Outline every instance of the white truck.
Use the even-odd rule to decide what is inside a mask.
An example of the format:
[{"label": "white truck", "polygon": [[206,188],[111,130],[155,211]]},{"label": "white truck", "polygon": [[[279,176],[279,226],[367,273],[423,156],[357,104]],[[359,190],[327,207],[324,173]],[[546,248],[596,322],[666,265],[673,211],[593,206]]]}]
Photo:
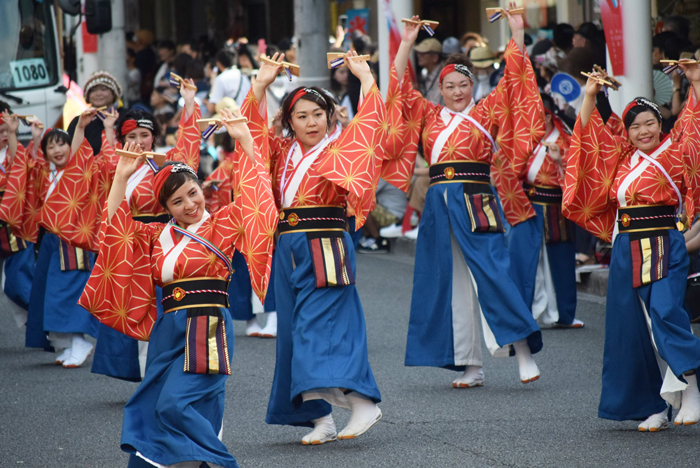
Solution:
[{"label": "white truck", "polygon": [[[54,127],[61,116],[66,97],[62,81],[63,72],[52,0],[1,0],[0,5],[0,100],[7,102],[11,107],[14,113],[24,115],[35,115],[48,127]],[[20,124],[19,133],[20,140],[25,141],[30,140],[30,128]]]}]

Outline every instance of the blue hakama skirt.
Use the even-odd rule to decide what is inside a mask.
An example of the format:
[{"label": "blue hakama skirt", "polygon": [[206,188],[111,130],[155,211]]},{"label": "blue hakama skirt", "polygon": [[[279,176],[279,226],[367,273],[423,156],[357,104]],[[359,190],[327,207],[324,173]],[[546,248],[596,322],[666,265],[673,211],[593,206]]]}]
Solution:
[{"label": "blue hakama skirt", "polygon": [[641,420],[665,410],[668,404],[660,394],[665,377],[656,355],[665,363],[676,378],[682,381],[682,373],[700,368],[700,339],[692,333],[688,315],[683,308],[689,260],[683,235],[672,229],[669,233],[670,246],[667,276],[661,279],[637,288],[633,287],[629,234],[621,233],[615,239],[610,266],[606,312],[606,325],[601,396],[598,415],[602,418],[620,421],[627,420]]},{"label": "blue hakama skirt", "polygon": [[[234,271],[229,284],[229,310],[234,321],[235,320],[249,321],[256,317],[253,311],[251,299],[253,293],[251,283],[248,267],[243,254],[236,250],[232,259],[232,263]],[[265,299],[264,308],[265,312],[274,312],[276,309],[274,287],[274,259],[267,294]]]},{"label": "blue hakama skirt", "polygon": [[[543,208],[540,204],[532,203],[533,208],[537,216],[513,226],[508,236],[510,259],[510,275],[528,307],[532,308],[535,292],[535,279],[544,237],[544,219]],[[571,241],[546,244],[547,254],[550,272],[556,295],[556,303],[559,314],[559,320],[555,323],[566,324],[572,324],[575,318],[577,299],[575,268],[575,244]]]},{"label": "blue hakama skirt", "polygon": [[[86,284],[91,272],[82,270],[62,271],[59,252],[60,244],[59,238],[47,231],[42,238],[35,269],[28,311],[28,319],[26,333],[26,347],[47,348],[48,344],[46,337],[47,332],[74,333],[83,333],[93,337],[97,336],[99,323],[97,319],[77,304]],[[90,264],[94,264],[94,254],[86,251]]]},{"label": "blue hakama skirt", "polygon": [[27,242],[27,248],[16,253],[8,257],[4,260],[3,272],[4,284],[4,292],[13,302],[23,309],[28,310],[35,267],[36,262],[34,248],[34,244]]},{"label": "blue hakama skirt", "polygon": [[[538,353],[542,348],[541,331],[509,275],[510,261],[504,234],[495,232],[473,232],[465,201],[465,191],[462,183],[435,184],[428,189],[418,237],[405,365],[437,367],[461,371],[465,370],[466,366],[455,363],[455,332],[453,328],[452,288],[472,287],[465,284],[453,285],[453,265],[451,235],[455,238],[476,284],[479,302],[483,316],[499,348],[508,347],[505,351],[509,356],[515,352],[508,346],[517,341],[526,339],[532,353]],[[491,186],[493,196],[498,197]]]},{"label": "blue hakama skirt", "polygon": [[[188,461],[208,462],[229,468],[238,468],[236,461],[218,437],[223,421],[226,381],[228,376],[224,374],[196,374],[184,372],[187,322],[187,309],[182,309],[159,316],[154,326],[149,344],[146,373],[142,383],[125,406],[121,445],[122,450],[134,455],[138,452],[148,459],[163,465],[168,465]],[[228,309],[220,308],[225,323],[229,360],[233,358],[233,329]]]},{"label": "blue hakama skirt", "polygon": [[[323,400],[311,400],[303,402],[302,393],[318,389],[339,388],[355,391],[376,402],[382,400],[368,360],[366,327],[360,299],[354,284],[343,286],[317,288],[309,239],[304,232],[293,232],[280,235],[275,253],[275,293],[278,317],[277,356],[274,378],[269,401],[266,423],[273,424],[314,427],[311,421],[331,413],[331,405]],[[348,267],[355,273],[355,250],[347,248]],[[346,232],[342,232],[345,246],[352,245],[351,236]]]}]

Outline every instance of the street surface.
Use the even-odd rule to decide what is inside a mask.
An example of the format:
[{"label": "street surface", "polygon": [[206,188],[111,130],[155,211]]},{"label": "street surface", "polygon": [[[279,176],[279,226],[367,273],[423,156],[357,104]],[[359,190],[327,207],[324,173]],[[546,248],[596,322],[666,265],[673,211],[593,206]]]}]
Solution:
[{"label": "street surface", "polygon": [[[412,283],[413,258],[401,254],[384,255],[358,255],[358,288],[365,308],[371,365],[382,394],[383,419],[369,432],[353,441],[340,441],[312,447],[301,445],[301,439],[308,429],[266,425],[264,421],[275,361],[275,341],[244,337],[242,324],[237,322],[233,374],[228,380],[223,440],[242,468],[265,467],[472,467],[495,466],[521,467],[646,466],[690,466],[689,454],[700,442],[700,426],[672,428],[661,433],[637,433],[635,422],[614,422],[596,418],[600,390],[604,331],[604,301],[596,296],[579,295],[578,317],[587,323],[582,330],[543,330],[545,349],[536,356],[542,375],[539,381],[526,385],[520,384],[516,359],[493,359],[484,347],[486,386],[474,389],[452,389],[451,382],[459,374],[443,369],[403,367]],[[24,337],[8,310],[11,306],[3,294],[0,303],[0,467],[63,468],[105,468],[126,467],[128,456],[119,449],[123,407],[137,385],[89,373],[91,360],[84,368],[69,370],[53,365],[53,354],[23,348]],[[350,415],[345,410],[334,410],[337,427],[342,430]]]}]

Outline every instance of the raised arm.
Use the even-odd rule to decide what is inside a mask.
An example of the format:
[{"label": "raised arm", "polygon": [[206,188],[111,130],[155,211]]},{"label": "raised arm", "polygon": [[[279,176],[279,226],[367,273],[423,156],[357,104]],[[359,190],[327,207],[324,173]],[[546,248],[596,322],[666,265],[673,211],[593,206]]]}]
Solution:
[{"label": "raised arm", "polygon": [[[76,154],[79,148],[82,144],[84,140],[85,128],[95,117],[97,113],[97,109],[93,108],[89,108],[80,115],[75,129],[72,141],[71,148],[71,154]],[[113,125],[112,127],[112,137],[113,135]]]},{"label": "raised arm", "polygon": [[[408,64],[411,50],[416,40],[421,27],[419,24],[405,23],[401,38],[401,42],[395,58],[394,65],[396,69],[396,73],[399,81],[403,79],[404,74]],[[412,20],[416,21],[420,20],[419,16],[413,16]]]},{"label": "raised arm", "polygon": [[[138,168],[142,161],[142,158],[132,158],[121,156],[117,165],[114,178],[107,201],[107,217],[105,221],[109,221],[114,216],[125,197],[127,184],[130,177]],[[136,143],[128,143],[124,147],[124,151],[138,152]]]},{"label": "raised arm", "polygon": [[[616,216],[617,203],[610,198],[610,189],[615,179],[622,153],[628,151],[630,147],[610,133],[594,105],[587,125],[584,127],[581,114],[575,126],[568,155],[564,187],[563,212],[565,216],[601,239],[611,242]],[[595,104],[594,95],[591,87],[591,94]]]},{"label": "raised arm", "polygon": [[215,244],[220,245],[225,253],[232,254],[229,249],[233,246],[245,255],[253,289],[263,302],[268,288],[271,267],[274,233],[279,218],[272,191],[270,177],[262,162],[262,158],[246,124],[227,125],[228,133],[239,142],[233,159],[234,169],[237,174],[236,181],[238,187],[234,190],[237,194],[232,203],[218,211],[214,216],[216,221]]},{"label": "raised arm", "polygon": [[168,160],[183,162],[191,167],[196,171],[198,169],[200,161],[200,154],[201,134],[196,121],[201,118],[201,112],[199,107],[194,101],[194,90],[188,89],[182,86],[181,93],[185,99],[185,110],[182,114],[180,119],[176,146],[168,152]]},{"label": "raised arm", "polygon": [[[252,91],[258,103],[264,103],[265,93],[267,89],[275,80],[284,67],[271,65],[268,63],[260,61],[259,70],[254,82],[252,84]],[[275,53],[270,59],[275,62],[280,62],[284,60],[284,54]]]},{"label": "raised arm", "polygon": [[19,120],[17,116],[9,113],[6,109],[2,114],[2,119],[7,126],[8,138],[8,145],[7,154],[9,159],[12,160],[16,155],[18,146],[17,131],[19,127]]}]

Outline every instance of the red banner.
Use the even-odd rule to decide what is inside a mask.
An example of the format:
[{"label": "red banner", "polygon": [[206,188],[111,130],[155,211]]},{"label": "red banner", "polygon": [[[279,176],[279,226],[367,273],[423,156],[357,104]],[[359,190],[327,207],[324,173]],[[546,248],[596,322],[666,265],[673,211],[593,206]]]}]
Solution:
[{"label": "red banner", "polygon": [[623,76],[625,72],[624,68],[624,49],[623,38],[622,15],[622,0],[599,0],[601,14],[607,45],[609,55],[612,66],[612,74],[618,76]]},{"label": "red banner", "polygon": [[81,26],[82,38],[83,49],[83,53],[96,53],[98,50],[98,39],[97,35],[91,34],[87,31],[86,21],[83,21]]}]

